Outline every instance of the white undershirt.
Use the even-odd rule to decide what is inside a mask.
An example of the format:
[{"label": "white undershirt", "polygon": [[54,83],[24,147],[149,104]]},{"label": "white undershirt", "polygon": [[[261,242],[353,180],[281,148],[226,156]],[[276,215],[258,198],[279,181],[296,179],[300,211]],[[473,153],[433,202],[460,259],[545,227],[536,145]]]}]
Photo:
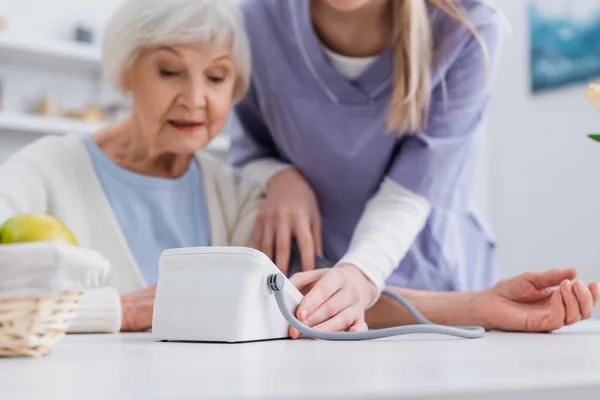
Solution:
[{"label": "white undershirt", "polygon": [[349,80],[354,80],[360,76],[371,64],[377,58],[376,56],[370,57],[350,57],[338,54],[332,51],[323,45],[321,45],[323,51],[333,67],[336,71]]},{"label": "white undershirt", "polygon": [[398,266],[412,245],[416,237],[423,229],[431,210],[431,206],[428,200],[405,188],[389,178],[385,178],[374,196],[369,200],[355,229],[347,253],[338,261],[337,265],[346,264],[351,264],[356,266],[376,285],[380,292],[384,289],[385,281]]},{"label": "white undershirt", "polygon": [[[351,264],[357,266],[377,287],[380,293],[384,288],[385,281],[399,264],[424,226],[431,211],[431,206],[428,200],[416,194],[386,177],[382,182],[377,192],[369,201],[354,231],[348,251],[337,264]],[[374,61],[375,57],[353,58],[337,54],[324,47],[323,48],[333,67],[347,79],[354,80]],[[248,163],[244,168],[246,175],[264,185],[274,175],[293,166],[271,158],[262,158]]]}]

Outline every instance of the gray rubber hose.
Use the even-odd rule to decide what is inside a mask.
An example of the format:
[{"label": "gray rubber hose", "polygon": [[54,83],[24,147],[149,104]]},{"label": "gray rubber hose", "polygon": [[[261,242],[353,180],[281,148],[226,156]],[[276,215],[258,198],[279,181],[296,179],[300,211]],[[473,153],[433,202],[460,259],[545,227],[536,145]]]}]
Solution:
[{"label": "gray rubber hose", "polygon": [[476,326],[457,327],[451,326],[446,326],[435,324],[428,320],[407,300],[403,297],[395,293],[388,291],[383,291],[382,294],[389,296],[398,302],[417,320],[418,324],[380,329],[363,332],[327,332],[311,328],[301,323],[292,313],[287,306],[283,290],[285,283],[285,277],[281,274],[273,274],[268,277],[267,282],[269,287],[273,292],[280,311],[289,324],[305,336],[320,339],[334,341],[352,341],[369,340],[408,334],[438,334],[469,339],[480,338],[485,334],[484,328]]}]

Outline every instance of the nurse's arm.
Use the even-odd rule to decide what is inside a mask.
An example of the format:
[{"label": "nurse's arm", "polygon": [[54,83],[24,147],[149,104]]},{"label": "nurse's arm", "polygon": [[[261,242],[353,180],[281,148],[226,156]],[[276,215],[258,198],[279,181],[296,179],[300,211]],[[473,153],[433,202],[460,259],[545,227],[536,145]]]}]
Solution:
[{"label": "nurse's arm", "polygon": [[[10,156],[0,167],[0,224],[4,223],[8,218],[23,213],[50,213],[51,194],[48,189],[49,183],[43,172],[43,166],[37,165],[32,154],[21,151]],[[79,305],[77,315],[72,321],[68,329],[69,333],[81,332],[92,333],[106,333],[119,332],[121,325],[121,306],[119,293],[113,287],[102,287],[87,290]]]},{"label": "nurse's arm", "polygon": [[314,192],[302,175],[280,153],[272,133],[266,125],[255,88],[251,86],[246,96],[236,106],[230,135],[231,139],[230,159],[233,165],[241,167],[244,174],[247,178],[259,184],[263,190],[268,191],[269,199],[261,209],[254,227],[252,245],[274,260],[282,272],[287,273],[291,249],[290,245],[293,237],[297,239],[301,254],[303,270],[314,269],[314,253],[322,254],[321,225],[320,213]]},{"label": "nurse's arm", "polygon": [[[322,246],[320,234],[320,217],[312,189],[291,163],[283,158],[276,145],[272,134],[266,124],[260,106],[255,88],[252,84],[247,94],[235,107],[230,131],[231,145],[229,156],[232,165],[240,168],[242,181],[256,183],[265,194],[270,186],[271,207],[267,210],[261,208],[257,209],[252,222],[253,228],[253,239],[250,245],[265,253],[268,257],[275,260],[279,268],[286,272],[293,232],[300,245],[303,261],[303,269],[314,269],[312,262],[315,251],[322,254]],[[244,236],[244,220],[240,225],[241,232],[236,232],[238,237]],[[299,216],[292,219],[288,210],[292,209]],[[294,201],[279,195],[283,191],[292,197]],[[260,215],[262,210],[262,217],[256,220]],[[304,229],[308,226],[314,229]]]},{"label": "nurse's arm", "polygon": [[[466,293],[458,292],[430,292],[391,287],[386,288],[407,298],[426,318],[435,323],[446,325],[463,326],[479,325],[488,330],[520,331],[527,332],[549,332],[591,317],[594,306],[600,296],[600,285],[596,282],[586,285],[580,281],[574,281],[577,273],[576,268],[567,270],[553,270],[540,273],[528,273],[503,281],[486,291]],[[398,303],[386,296],[381,296],[379,300],[366,314],[366,320],[370,329],[375,329],[415,323],[414,319]]]}]

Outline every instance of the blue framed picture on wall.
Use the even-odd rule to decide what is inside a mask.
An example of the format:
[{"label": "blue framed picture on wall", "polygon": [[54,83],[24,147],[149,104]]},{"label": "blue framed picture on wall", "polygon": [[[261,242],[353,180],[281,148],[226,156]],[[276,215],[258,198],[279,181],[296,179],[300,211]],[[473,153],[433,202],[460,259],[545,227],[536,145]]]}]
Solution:
[{"label": "blue framed picture on wall", "polygon": [[600,79],[600,0],[531,0],[528,5],[528,14],[530,33],[530,60],[531,92],[537,93],[575,84],[586,84],[592,81]]}]

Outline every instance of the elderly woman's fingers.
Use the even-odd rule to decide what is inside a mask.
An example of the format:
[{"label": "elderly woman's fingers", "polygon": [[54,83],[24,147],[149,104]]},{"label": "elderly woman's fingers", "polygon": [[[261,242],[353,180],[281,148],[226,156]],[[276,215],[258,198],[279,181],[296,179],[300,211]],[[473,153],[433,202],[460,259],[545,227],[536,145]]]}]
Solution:
[{"label": "elderly woman's fingers", "polygon": [[578,280],[573,285],[573,291],[578,301],[581,317],[583,319],[587,319],[591,317],[593,312],[594,304],[593,297],[589,289],[582,281]]},{"label": "elderly woman's fingers", "polygon": [[587,287],[589,288],[592,295],[594,304],[596,304],[600,298],[600,283],[598,282],[593,282]]},{"label": "elderly woman's fingers", "polygon": [[526,331],[531,332],[550,332],[562,328],[565,324],[566,311],[561,291],[560,289],[552,294],[550,301],[550,305],[549,312],[544,312],[537,318],[526,318]]},{"label": "elderly woman's fingers", "polygon": [[122,312],[121,331],[130,331],[135,332],[144,331],[151,328],[154,307],[154,303],[156,288],[156,284],[141,290],[121,296],[121,308]]},{"label": "elderly woman's fingers", "polygon": [[347,288],[343,288],[336,292],[326,301],[322,304],[313,312],[308,316],[307,322],[309,326],[315,326],[324,322],[333,317],[345,309],[354,304],[358,301],[358,296],[353,294],[354,292]]},{"label": "elderly woman's fingers", "polygon": [[571,325],[576,323],[581,320],[581,316],[578,302],[576,297],[573,292],[573,288],[572,281],[566,280],[561,283],[560,288],[561,294],[562,296],[566,314],[565,317],[565,325]]},{"label": "elderly woman's fingers", "polygon": [[[541,290],[554,287],[559,285],[562,281],[575,279],[578,272],[578,268],[569,268],[571,269],[561,270],[557,269],[541,272],[532,272],[524,274],[526,280],[532,284],[536,289]],[[551,292],[547,293],[551,295]]]}]

